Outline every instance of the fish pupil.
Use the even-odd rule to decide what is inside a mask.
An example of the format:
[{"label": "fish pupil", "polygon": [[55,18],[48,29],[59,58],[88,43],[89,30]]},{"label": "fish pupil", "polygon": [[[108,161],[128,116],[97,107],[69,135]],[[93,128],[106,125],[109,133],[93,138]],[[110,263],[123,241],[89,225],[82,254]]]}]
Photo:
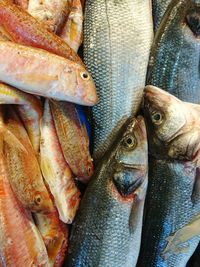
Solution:
[{"label": "fish pupil", "polygon": [[127,139],[127,144],[130,145],[132,144],[132,139],[130,138]]},{"label": "fish pupil", "polygon": [[161,115],[158,113],[154,115],[153,118],[155,121],[159,121],[161,119]]}]

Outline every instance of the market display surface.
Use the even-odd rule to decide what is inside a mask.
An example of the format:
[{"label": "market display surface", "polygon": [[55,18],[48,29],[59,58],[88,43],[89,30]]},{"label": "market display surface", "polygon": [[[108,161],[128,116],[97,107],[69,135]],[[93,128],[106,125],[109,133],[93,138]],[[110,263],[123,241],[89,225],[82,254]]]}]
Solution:
[{"label": "market display surface", "polygon": [[200,0],[70,0],[0,0],[0,267],[200,267],[200,182]]}]

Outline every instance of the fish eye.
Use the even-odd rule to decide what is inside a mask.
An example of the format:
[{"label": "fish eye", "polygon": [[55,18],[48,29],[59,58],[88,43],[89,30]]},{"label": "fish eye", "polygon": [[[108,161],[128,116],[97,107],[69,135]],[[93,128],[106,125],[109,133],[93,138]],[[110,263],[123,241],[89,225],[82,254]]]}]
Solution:
[{"label": "fish eye", "polygon": [[127,136],[126,136],[123,142],[124,143],[124,147],[130,149],[134,149],[136,146],[137,142],[135,137],[130,135],[129,135]]},{"label": "fish eye", "polygon": [[160,125],[162,123],[163,119],[163,118],[162,114],[158,111],[154,112],[153,112],[151,116],[152,122],[157,125]]},{"label": "fish eye", "polygon": [[86,72],[81,72],[80,75],[83,80],[88,81],[90,79],[90,75]]}]

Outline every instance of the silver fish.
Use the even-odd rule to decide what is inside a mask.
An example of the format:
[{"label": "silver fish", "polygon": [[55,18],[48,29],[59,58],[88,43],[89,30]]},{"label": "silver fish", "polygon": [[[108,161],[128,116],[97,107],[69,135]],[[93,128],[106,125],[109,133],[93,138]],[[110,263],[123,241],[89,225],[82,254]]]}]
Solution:
[{"label": "silver fish", "polygon": [[128,116],[136,114],[141,103],[143,90],[145,83],[146,73],[153,34],[152,7],[151,0],[125,0],[121,1],[115,0],[87,0],[85,8],[84,37],[84,60],[95,81],[100,101],[97,106],[93,108],[94,130],[94,159],[100,158],[108,148],[118,130]]},{"label": "silver fish", "polygon": [[155,31],[158,30],[159,27],[163,17],[169,5],[173,0],[152,0],[153,12],[154,28]]},{"label": "silver fish", "polygon": [[93,179],[89,185],[83,198],[80,209],[73,225],[67,262],[65,266],[72,267],[117,267],[121,266],[128,267],[134,267],[138,257],[140,245],[144,201],[146,193],[147,183],[147,171],[148,169],[146,128],[142,117],[138,117],[137,119],[133,119],[127,124],[122,127],[121,133],[119,133],[113,147],[109,150],[96,170]]}]

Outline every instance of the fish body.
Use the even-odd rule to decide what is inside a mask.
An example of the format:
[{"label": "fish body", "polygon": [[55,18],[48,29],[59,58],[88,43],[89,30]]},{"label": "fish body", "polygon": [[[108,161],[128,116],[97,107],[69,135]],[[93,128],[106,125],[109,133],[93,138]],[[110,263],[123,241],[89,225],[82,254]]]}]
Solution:
[{"label": "fish body", "polygon": [[15,104],[17,109],[26,129],[35,152],[37,156],[39,154],[40,136],[40,119],[42,118],[43,110],[42,104],[40,100],[36,97],[32,95],[23,92],[15,88],[5,84],[1,83],[0,84],[0,103],[3,104]]},{"label": "fish body", "polygon": [[21,122],[14,112],[7,106],[5,106],[4,116],[4,125],[17,139],[20,145],[13,143],[11,138],[11,142],[4,142],[4,149],[5,161],[6,161],[9,180],[14,191],[17,197],[23,205],[24,207],[33,212],[50,212],[54,210],[54,207],[49,193],[44,183],[42,175],[33,149],[30,142],[27,134]]},{"label": "fish body", "polygon": [[154,26],[154,30],[157,31],[159,27],[165,13],[170,3],[174,1],[172,0],[152,0],[153,14]]},{"label": "fish body", "polygon": [[56,99],[70,101],[80,104],[92,105],[96,103],[97,97],[93,81],[81,65],[56,55],[50,53],[41,49],[32,48],[9,42],[0,41],[0,53],[2,57],[0,69],[0,80],[26,92]]},{"label": "fish body", "polygon": [[14,0],[14,3],[20,6],[25,10],[27,10],[29,2],[29,0]]},{"label": "fish body", "polygon": [[81,205],[73,225],[69,243],[69,252],[65,266],[72,267],[89,267],[96,266],[112,267],[121,266],[134,267],[136,263],[139,251],[142,225],[143,209],[144,202],[147,184],[147,142],[144,121],[140,116],[136,119],[132,119],[123,126],[116,139],[111,150],[107,152],[101,163],[99,164],[93,177],[87,188],[82,200]]},{"label": "fish body", "polygon": [[168,255],[164,254],[163,253],[167,245],[167,240],[170,235],[181,228],[190,221],[193,217],[199,213],[200,209],[200,201],[194,208],[191,198],[195,178],[196,168],[193,163],[178,162],[176,161],[172,162],[151,157],[150,156],[149,165],[149,182],[145,206],[145,218],[143,228],[141,249],[137,267],[185,267],[196,248],[199,242],[200,238],[196,237],[191,240],[186,244],[183,244],[182,251],[173,252]]},{"label": "fish body", "polygon": [[59,102],[51,101],[50,105],[54,121],[58,136],[65,159],[72,171],[77,177],[80,181],[86,182],[90,179],[93,173],[93,164],[92,159],[89,152],[89,140],[86,129],[85,125],[81,123],[78,114],[76,107],[72,104],[64,102]]},{"label": "fish body", "polygon": [[199,26],[200,16],[199,0],[173,0],[170,6],[155,37],[150,58],[147,80],[147,84],[156,86],[163,89],[176,96],[181,100],[194,103],[200,103],[200,77],[199,72],[200,50]]},{"label": "fish body", "polygon": [[65,256],[67,251],[68,243],[68,226],[59,220],[58,214],[56,211],[48,214],[40,214],[38,213],[34,214],[34,218],[36,225],[40,232],[46,246],[49,259],[50,266],[55,267],[61,267],[64,261]]},{"label": "fish body", "polygon": [[46,267],[50,267],[47,252],[43,241],[33,221],[30,213],[26,210],[25,210],[17,199],[9,183],[7,170],[2,151],[2,145],[1,143],[0,162],[0,244],[1,242],[0,251],[0,266],[5,267],[5,266],[14,267],[31,266]]},{"label": "fish body", "polygon": [[55,32],[57,32],[64,22],[69,12],[68,11],[69,9],[68,4],[68,0],[40,0],[29,0],[28,4],[28,8],[27,10],[29,14],[30,14],[38,20],[43,22],[47,25],[49,29]]},{"label": "fish body", "polygon": [[58,139],[52,115],[50,109],[48,100],[46,99],[44,109],[44,115],[41,122],[41,131],[40,154],[40,163],[42,172],[45,180],[48,185],[52,195],[53,195],[55,204],[57,208],[59,215],[60,220],[66,223],[72,223],[79,205],[80,199],[80,193],[75,183],[71,170],[66,162],[62,152],[61,146]]},{"label": "fish body", "polygon": [[151,1],[147,0],[143,1],[132,0],[118,1],[112,0],[108,1],[98,0],[99,1],[87,0],[85,7],[84,34],[84,60],[95,81],[100,99],[99,103],[93,110],[93,122],[94,152],[93,156],[96,160],[102,156],[107,149],[119,129],[128,116],[133,115],[137,112],[141,104],[143,88],[144,88],[151,44],[153,36],[153,29]]}]

